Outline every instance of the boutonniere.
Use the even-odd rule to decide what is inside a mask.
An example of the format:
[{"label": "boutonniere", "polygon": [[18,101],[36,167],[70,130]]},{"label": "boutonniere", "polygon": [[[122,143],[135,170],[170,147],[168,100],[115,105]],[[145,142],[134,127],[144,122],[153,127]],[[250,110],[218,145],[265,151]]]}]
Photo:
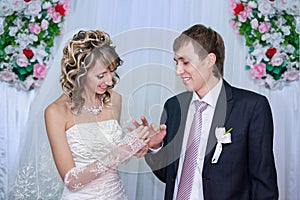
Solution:
[{"label": "boutonniere", "polygon": [[222,151],[222,144],[226,144],[231,143],[231,135],[230,130],[231,132],[232,128],[226,131],[225,127],[217,127],[215,131],[215,135],[217,139],[217,145],[211,162],[214,164],[216,164],[218,161],[220,155]]}]

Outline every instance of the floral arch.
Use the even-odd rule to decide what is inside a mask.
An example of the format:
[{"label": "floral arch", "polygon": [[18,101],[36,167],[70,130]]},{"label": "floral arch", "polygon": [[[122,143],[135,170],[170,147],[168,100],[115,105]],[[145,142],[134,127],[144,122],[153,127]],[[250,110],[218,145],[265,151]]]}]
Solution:
[{"label": "floral arch", "polygon": [[18,89],[29,90],[39,87],[46,75],[49,64],[51,60],[51,47],[53,47],[54,39],[58,36],[62,34],[61,30],[65,15],[67,14],[70,9],[70,0],[1,0],[0,5],[0,80],[8,83]]},{"label": "floral arch", "polygon": [[230,10],[233,16],[230,21],[230,25],[235,29],[237,35],[241,35],[245,37],[246,46],[248,47],[248,53],[246,57],[246,69],[249,73],[250,77],[259,85],[272,89],[282,88],[289,83],[296,80],[299,80],[299,44],[300,22],[300,8],[299,10],[300,0],[230,0]]}]

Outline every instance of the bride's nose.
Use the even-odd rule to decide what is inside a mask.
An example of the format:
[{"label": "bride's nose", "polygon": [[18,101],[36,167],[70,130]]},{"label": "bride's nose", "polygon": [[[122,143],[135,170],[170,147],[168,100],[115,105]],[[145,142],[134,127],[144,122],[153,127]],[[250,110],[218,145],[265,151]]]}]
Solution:
[{"label": "bride's nose", "polygon": [[113,83],[112,78],[113,78],[111,73],[107,73],[105,77],[105,84],[109,86],[112,86]]}]

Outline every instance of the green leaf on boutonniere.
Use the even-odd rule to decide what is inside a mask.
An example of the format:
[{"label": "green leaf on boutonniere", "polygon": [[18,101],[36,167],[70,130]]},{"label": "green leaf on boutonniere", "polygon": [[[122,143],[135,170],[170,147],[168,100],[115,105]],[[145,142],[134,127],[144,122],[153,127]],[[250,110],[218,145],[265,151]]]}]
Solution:
[{"label": "green leaf on boutonniere", "polygon": [[225,132],[224,135],[231,133],[229,132],[234,128],[231,128]]}]

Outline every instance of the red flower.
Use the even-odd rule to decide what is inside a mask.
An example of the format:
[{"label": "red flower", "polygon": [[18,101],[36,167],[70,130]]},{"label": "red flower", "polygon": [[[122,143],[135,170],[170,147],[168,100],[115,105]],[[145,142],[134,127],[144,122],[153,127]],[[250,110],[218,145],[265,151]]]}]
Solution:
[{"label": "red flower", "polygon": [[32,0],[23,0],[27,3],[31,1]]},{"label": "red flower", "polygon": [[66,10],[64,8],[62,4],[57,4],[55,7],[55,11],[59,13],[61,16],[65,16],[65,14]]},{"label": "red flower", "polygon": [[272,58],[276,52],[277,51],[276,48],[272,47],[274,48],[269,48],[266,52],[265,54],[270,58]]},{"label": "red flower", "polygon": [[232,10],[234,10],[234,15],[236,16],[237,15],[244,10],[244,5],[241,3],[237,4],[236,3],[236,7]]},{"label": "red flower", "polygon": [[28,59],[32,58],[34,54],[33,55],[33,51],[30,49],[25,48],[24,50],[23,48],[23,53]]}]

